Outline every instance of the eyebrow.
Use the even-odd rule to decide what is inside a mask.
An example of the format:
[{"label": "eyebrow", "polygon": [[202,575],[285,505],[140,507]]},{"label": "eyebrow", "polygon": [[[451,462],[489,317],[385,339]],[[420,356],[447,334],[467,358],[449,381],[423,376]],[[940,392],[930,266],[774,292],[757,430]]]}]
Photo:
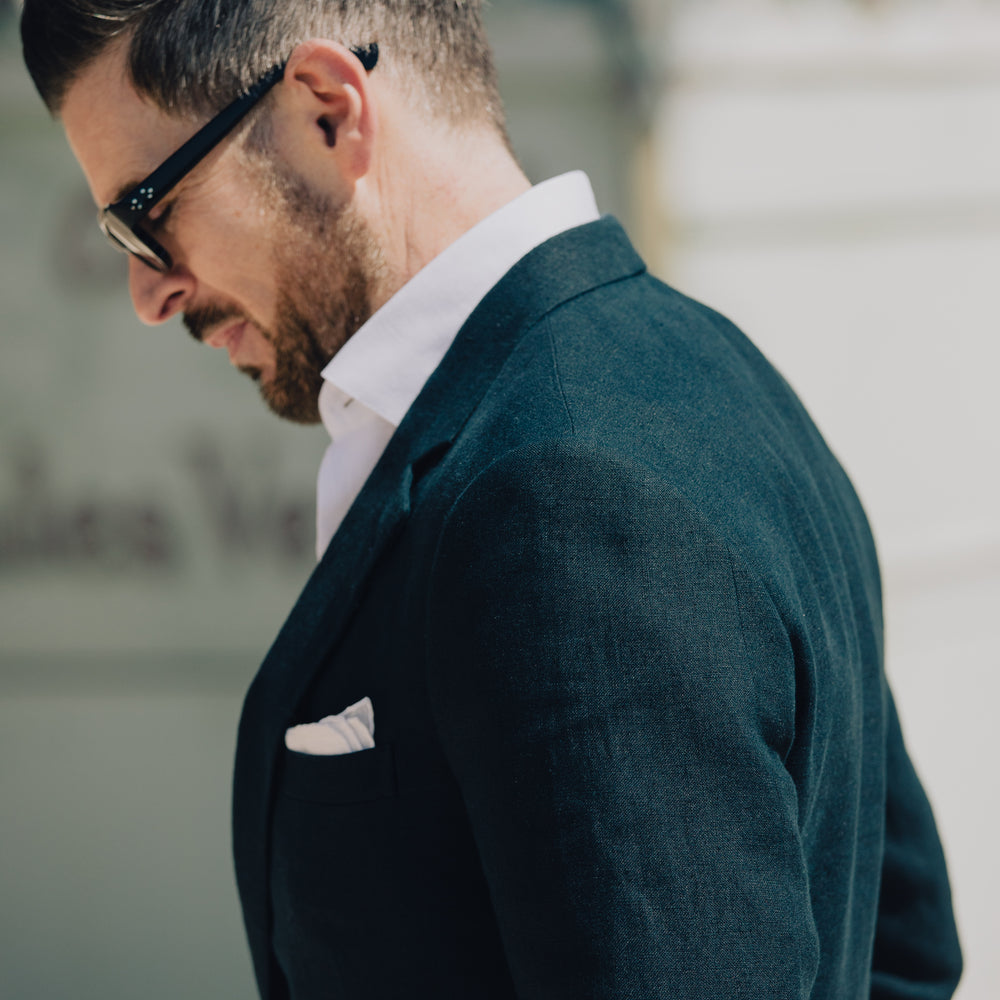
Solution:
[{"label": "eyebrow", "polygon": [[120,187],[113,196],[111,200],[108,204],[114,204],[121,200],[133,190],[141,184],[143,179],[139,178],[128,182]]}]

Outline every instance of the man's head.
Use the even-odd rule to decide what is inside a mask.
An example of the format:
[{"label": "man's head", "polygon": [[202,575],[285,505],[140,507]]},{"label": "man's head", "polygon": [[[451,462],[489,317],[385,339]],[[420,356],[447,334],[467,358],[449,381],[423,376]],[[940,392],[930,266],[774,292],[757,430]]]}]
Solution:
[{"label": "man's head", "polygon": [[[26,63],[48,108],[62,120],[98,205],[108,205],[155,170],[205,123],[277,65],[286,64],[283,78],[234,130],[141,218],[141,229],[163,247],[166,264],[157,269],[130,257],[129,282],[137,314],[146,322],[160,322],[179,312],[196,338],[228,350],[232,362],[259,381],[263,396],[277,413],[298,421],[316,421],[321,369],[364,320],[421,265],[505,197],[482,186],[483,169],[469,170],[476,154],[491,162],[509,156],[491,58],[480,23],[478,0],[334,0],[323,4],[300,0],[26,0],[21,24]],[[378,62],[373,71],[362,53],[377,45]],[[498,174],[509,189],[510,170]]]}]

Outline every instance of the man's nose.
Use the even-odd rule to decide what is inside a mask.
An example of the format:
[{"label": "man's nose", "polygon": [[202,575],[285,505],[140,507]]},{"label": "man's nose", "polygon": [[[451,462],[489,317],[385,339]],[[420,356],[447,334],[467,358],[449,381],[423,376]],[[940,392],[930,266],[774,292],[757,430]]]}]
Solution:
[{"label": "man's nose", "polygon": [[156,271],[135,257],[129,257],[129,288],[136,314],[142,322],[151,325],[162,323],[184,309],[192,296],[195,283],[193,276],[181,267],[175,266],[168,272]]}]

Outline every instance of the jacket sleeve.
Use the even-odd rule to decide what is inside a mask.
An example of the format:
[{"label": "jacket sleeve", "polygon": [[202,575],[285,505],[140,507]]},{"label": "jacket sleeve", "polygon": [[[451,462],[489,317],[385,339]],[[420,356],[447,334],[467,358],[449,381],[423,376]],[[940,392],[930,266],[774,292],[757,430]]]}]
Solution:
[{"label": "jacket sleeve", "polygon": [[[462,790],[519,998],[767,997],[771,1000],[808,997],[820,962],[798,825],[796,791],[782,760],[794,732],[794,679],[784,635],[772,607],[745,594],[728,551],[679,497],[651,474],[575,446],[552,443],[513,453],[476,479],[450,511],[428,586],[428,665],[431,702],[440,737]],[[761,661],[776,664],[773,672],[750,668]]]},{"label": "jacket sleeve", "polygon": [[954,993],[962,971],[961,951],[955,926],[945,860],[930,806],[905,749],[897,713],[891,694],[887,692],[886,803],[886,831],[873,962],[871,997],[875,1000],[946,1000]]}]

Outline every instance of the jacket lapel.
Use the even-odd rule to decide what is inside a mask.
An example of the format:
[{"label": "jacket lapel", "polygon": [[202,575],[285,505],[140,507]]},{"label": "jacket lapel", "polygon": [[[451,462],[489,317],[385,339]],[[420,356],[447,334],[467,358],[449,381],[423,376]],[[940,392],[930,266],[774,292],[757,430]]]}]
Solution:
[{"label": "jacket lapel", "polygon": [[478,305],[404,419],[304,589],[248,691],[240,723],[234,776],[233,811],[234,859],[246,926],[261,995],[267,999],[272,978],[268,886],[270,814],[276,763],[283,746],[283,733],[312,679],[338,643],[379,556],[403,528],[408,514],[415,467],[427,453],[452,443],[520,338],[544,315],[562,303],[593,288],[642,272],[645,268],[619,225],[609,217],[555,237],[523,258]]},{"label": "jacket lapel", "polygon": [[397,449],[389,462],[386,454],[348,514],[292,610],[247,693],[239,726],[233,788],[233,849],[237,877],[249,941],[262,997],[270,997],[267,984],[271,978],[270,915],[267,896],[269,815],[275,769],[287,725],[312,678],[338,642],[354,610],[360,592],[377,559],[404,523],[409,507],[410,465]]}]

